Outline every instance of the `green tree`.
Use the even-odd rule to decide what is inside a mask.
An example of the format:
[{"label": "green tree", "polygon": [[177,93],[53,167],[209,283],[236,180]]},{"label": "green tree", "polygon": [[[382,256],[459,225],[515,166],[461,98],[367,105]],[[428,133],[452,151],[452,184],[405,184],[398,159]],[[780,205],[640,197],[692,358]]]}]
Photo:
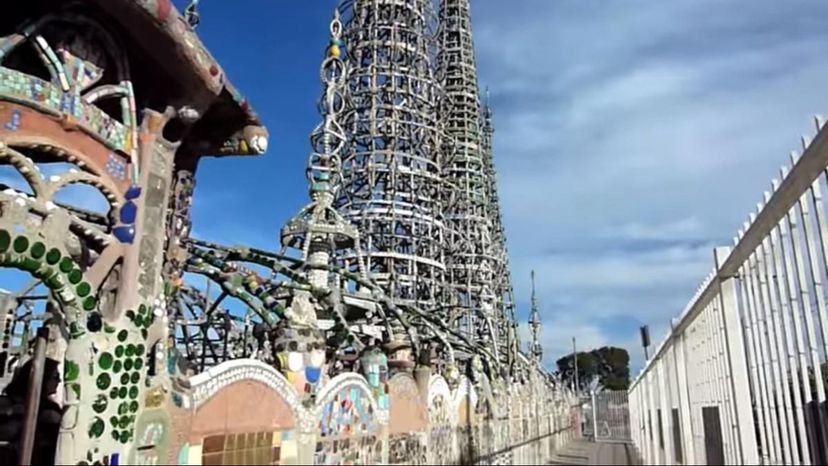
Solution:
[{"label": "green tree", "polygon": [[[629,388],[630,382],[629,355],[625,349],[614,347],[603,347],[587,352],[577,352],[578,376],[581,388],[586,388],[593,378],[598,375],[599,384],[609,390],[625,390]],[[575,366],[573,354],[557,360],[558,372],[564,382],[568,384],[574,383]]]}]

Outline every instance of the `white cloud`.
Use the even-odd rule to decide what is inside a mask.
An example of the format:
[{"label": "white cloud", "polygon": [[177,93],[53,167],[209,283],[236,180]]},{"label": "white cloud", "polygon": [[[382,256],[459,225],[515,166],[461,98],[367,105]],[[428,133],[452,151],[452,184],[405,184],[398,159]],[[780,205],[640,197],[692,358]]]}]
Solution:
[{"label": "white cloud", "polygon": [[[495,155],[518,301],[528,303],[528,270],[536,269],[545,322],[544,340],[549,361],[568,351],[572,334],[584,339],[584,346],[604,344],[628,345],[635,362],[639,356],[636,324],[650,323],[654,341],[659,341],[671,318],[678,315],[712,265],[712,247],[727,244],[760,198],[802,133],[812,134],[811,114],[828,111],[828,91],[823,82],[828,70],[822,52],[828,45],[828,32],[818,26],[828,7],[808,1],[785,6],[774,2],[716,2],[712,0],[635,0],[622,2],[521,0],[514,2],[487,0],[473,4],[481,82],[491,87],[495,109]],[[623,318],[631,324],[615,330],[600,323]]]}]

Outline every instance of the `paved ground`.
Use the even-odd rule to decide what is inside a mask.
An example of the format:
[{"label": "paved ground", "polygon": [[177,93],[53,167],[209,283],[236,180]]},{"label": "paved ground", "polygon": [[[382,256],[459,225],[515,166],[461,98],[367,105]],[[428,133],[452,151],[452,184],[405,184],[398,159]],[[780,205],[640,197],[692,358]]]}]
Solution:
[{"label": "paved ground", "polygon": [[619,443],[594,443],[586,441],[577,441],[574,442],[557,454],[549,464],[556,465],[614,465],[619,466],[636,465],[640,464],[635,451],[631,445]]}]

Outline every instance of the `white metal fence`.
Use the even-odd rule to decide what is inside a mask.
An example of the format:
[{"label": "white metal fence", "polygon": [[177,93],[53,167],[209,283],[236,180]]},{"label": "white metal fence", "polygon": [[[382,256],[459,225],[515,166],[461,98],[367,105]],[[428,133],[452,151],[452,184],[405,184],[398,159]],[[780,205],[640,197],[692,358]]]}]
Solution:
[{"label": "white metal fence", "polygon": [[629,390],[633,441],[648,464],[828,464],[828,421],[824,380],[828,350],[828,313],[825,288],[828,277],[828,230],[822,195],[826,188],[828,160],[828,131],[817,117],[817,134],[810,144],[804,137],[802,157],[792,154],[793,167],[781,169],[781,182],[775,181],[734,241],[735,246],[718,248],[714,252],[714,268],[685,309]]},{"label": "white metal fence", "polygon": [[624,391],[605,391],[582,398],[584,425],[583,434],[599,442],[627,442],[631,440],[628,392]]}]

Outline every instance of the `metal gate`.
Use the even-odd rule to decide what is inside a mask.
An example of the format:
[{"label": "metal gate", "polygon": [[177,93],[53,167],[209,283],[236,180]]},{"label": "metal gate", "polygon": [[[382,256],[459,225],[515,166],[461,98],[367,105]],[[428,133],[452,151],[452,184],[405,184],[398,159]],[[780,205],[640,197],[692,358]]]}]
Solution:
[{"label": "metal gate", "polygon": [[584,409],[583,432],[585,436],[592,437],[595,441],[618,442],[631,442],[631,432],[628,399],[628,393],[624,391],[604,391],[583,399],[582,405]]}]

